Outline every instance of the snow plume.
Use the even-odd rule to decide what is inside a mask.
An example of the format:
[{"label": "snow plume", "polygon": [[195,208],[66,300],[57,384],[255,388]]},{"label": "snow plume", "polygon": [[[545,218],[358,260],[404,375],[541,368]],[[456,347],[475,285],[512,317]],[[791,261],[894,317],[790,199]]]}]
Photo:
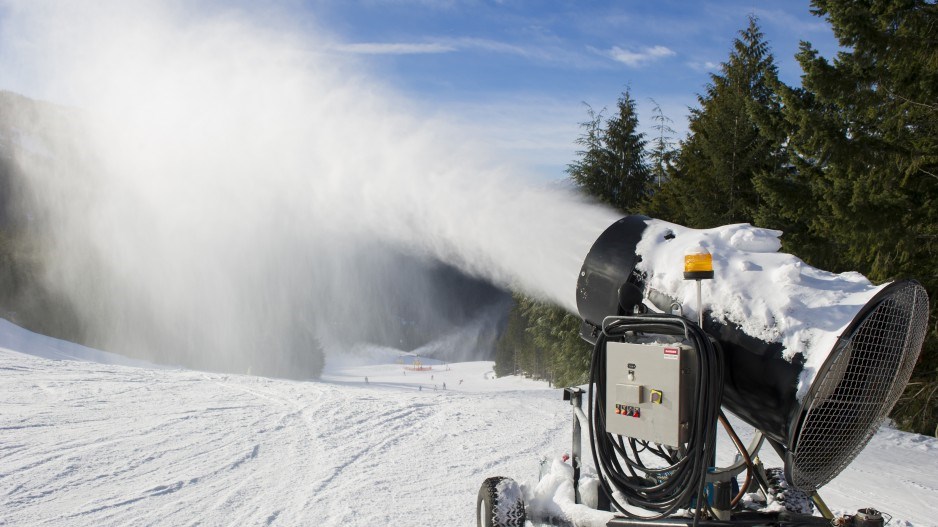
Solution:
[{"label": "snow plume", "polygon": [[[511,285],[574,310],[575,276],[592,242],[617,216],[556,189],[533,187],[524,169],[494,158],[443,116],[423,116],[417,103],[400,97],[336,49],[327,34],[285,14],[224,10],[213,3],[171,2],[50,2],[3,2],[2,56],[43,95],[77,108],[69,154],[61,141],[52,160],[20,159],[47,223],[50,243],[48,279],[82,308],[83,323],[97,345],[110,349],[212,368],[255,369],[258,360],[276,360],[281,350],[305,345],[298,335],[363,332],[387,312],[386,286],[420,293],[428,284],[424,274],[405,270],[414,265],[432,269],[439,261],[503,287]],[[426,304],[422,309],[432,312],[450,307]]]}]

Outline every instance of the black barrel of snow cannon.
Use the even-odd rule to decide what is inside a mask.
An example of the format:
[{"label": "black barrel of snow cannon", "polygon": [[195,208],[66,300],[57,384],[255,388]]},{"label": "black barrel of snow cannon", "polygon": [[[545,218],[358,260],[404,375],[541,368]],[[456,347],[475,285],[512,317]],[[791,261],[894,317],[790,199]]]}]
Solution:
[{"label": "black barrel of snow cannon", "polygon": [[[748,335],[737,326],[719,323],[705,316],[705,330],[724,350],[726,368],[723,405],[745,421],[759,429],[784,450],[786,475],[790,483],[806,491],[812,491],[827,483],[848,465],[866,444],[897,401],[909,379],[923,343],[928,321],[928,297],[920,283],[911,280],[890,283],[857,311],[815,375],[806,395],[798,399],[798,381],[804,369],[804,361],[799,353],[790,361],[783,358],[784,347],[778,342],[766,342]],[[646,230],[647,216],[626,216],[612,225],[598,237],[584,261],[577,284],[577,305],[582,319],[581,336],[595,345],[604,317],[632,313],[634,306],[656,293],[645,287],[643,274],[635,269],[641,261],[643,269],[653,270],[656,262],[644,262],[636,249]],[[674,299],[685,304],[688,299]]]},{"label": "black barrel of snow cannon", "polygon": [[631,313],[633,306],[643,301],[643,285],[640,275],[634,274],[635,267],[640,260],[636,250],[646,226],[647,217],[634,215],[622,218],[606,229],[595,242],[587,256],[577,281],[577,307],[582,320],[581,337],[594,345],[604,317]]}]

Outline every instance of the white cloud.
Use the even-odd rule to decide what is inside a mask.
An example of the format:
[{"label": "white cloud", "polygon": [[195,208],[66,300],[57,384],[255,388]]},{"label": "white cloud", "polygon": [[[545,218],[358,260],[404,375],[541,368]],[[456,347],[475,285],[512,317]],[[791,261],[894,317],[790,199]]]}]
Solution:
[{"label": "white cloud", "polygon": [[571,56],[556,48],[546,48],[534,46],[523,46],[490,39],[466,37],[450,38],[428,39],[422,42],[389,42],[385,43],[367,42],[334,44],[328,48],[340,52],[361,55],[410,55],[447,53],[472,50],[505,55],[513,55],[525,58],[551,62],[568,62],[572,64],[581,64],[584,59],[580,56]]},{"label": "white cloud", "polygon": [[637,67],[642,65],[662,58],[677,55],[674,51],[664,46],[658,45],[651,47],[645,47],[640,50],[636,51],[625,49],[616,46],[603,53],[616,61],[627,65],[631,67]]},{"label": "white cloud", "polygon": [[463,48],[470,49],[476,49],[498,53],[515,55],[525,57],[530,57],[542,55],[535,48],[527,48],[490,39],[474,38],[462,38],[453,40],[453,45]]},{"label": "white cloud", "polygon": [[721,67],[719,63],[711,61],[691,61],[686,64],[693,70],[699,72],[705,72],[716,73]]},{"label": "white cloud", "polygon": [[339,44],[332,48],[342,52],[355,54],[370,55],[398,55],[447,53],[457,50],[453,46],[441,43],[365,43],[357,43]]}]

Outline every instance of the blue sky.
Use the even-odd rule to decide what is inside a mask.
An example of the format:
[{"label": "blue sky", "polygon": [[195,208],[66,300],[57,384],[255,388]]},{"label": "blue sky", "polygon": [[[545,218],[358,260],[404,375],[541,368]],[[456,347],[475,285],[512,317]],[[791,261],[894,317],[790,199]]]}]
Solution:
[{"label": "blue sky", "polygon": [[627,86],[637,102],[643,127],[651,127],[652,98],[660,105],[681,137],[686,130],[687,109],[728,55],[732,42],[751,14],[756,16],[771,46],[784,82],[799,85],[801,71],[794,57],[800,41],[805,39],[829,57],[837,50],[836,42],[826,21],[811,14],[809,2],[800,0],[682,2],[674,1],[371,0],[309,0],[296,5],[334,33],[337,52],[357,56],[373,75],[380,77],[431,111],[452,114],[496,139],[499,145],[529,159],[543,175],[561,177],[564,165],[573,159],[579,122],[586,118],[584,102],[596,109],[611,107]]},{"label": "blue sky", "polygon": [[[362,68],[371,79],[408,99],[424,114],[454,122],[473,136],[482,136],[497,154],[521,163],[540,179],[562,179],[565,166],[574,159],[580,122],[586,119],[585,102],[597,110],[614,106],[617,98],[627,86],[637,103],[642,127],[650,132],[653,98],[672,121],[678,139],[686,133],[688,109],[730,51],[732,42],[751,14],[756,16],[773,50],[783,82],[798,85],[801,72],[794,58],[800,40],[807,40],[828,57],[838,49],[827,22],[811,14],[808,0],[760,0],[692,1],[607,0],[603,1],[543,0],[282,0],[270,3],[245,0],[157,0],[185,6],[195,16],[210,16],[231,9],[242,9],[261,24],[280,24],[286,14],[291,29],[315,33],[339,61],[349,61]],[[16,49],[0,49],[1,88],[37,97],[55,98],[54,94],[30,93],[29,66],[16,56]],[[0,0],[0,19],[17,5],[32,5],[26,0]]]}]

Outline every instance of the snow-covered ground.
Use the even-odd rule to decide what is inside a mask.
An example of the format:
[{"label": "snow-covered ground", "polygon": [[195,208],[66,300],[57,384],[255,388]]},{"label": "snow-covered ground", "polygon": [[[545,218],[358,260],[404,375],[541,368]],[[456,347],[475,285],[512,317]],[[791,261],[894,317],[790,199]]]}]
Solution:
[{"label": "snow-covered ground", "polygon": [[[332,361],[322,382],[302,382],[142,366],[117,356],[36,335],[0,320],[0,525],[363,525],[450,526],[475,524],[475,496],[484,477],[508,475],[529,486],[537,481],[539,459],[569,451],[570,406],[543,383],[517,378],[494,378],[489,361],[447,365],[424,359],[432,370],[412,371],[413,357],[386,351]],[[856,462],[820,492],[836,511],[850,512],[871,505],[894,516],[893,525],[938,525],[938,440],[883,428]],[[732,457],[729,442],[721,443],[721,460]]]}]

